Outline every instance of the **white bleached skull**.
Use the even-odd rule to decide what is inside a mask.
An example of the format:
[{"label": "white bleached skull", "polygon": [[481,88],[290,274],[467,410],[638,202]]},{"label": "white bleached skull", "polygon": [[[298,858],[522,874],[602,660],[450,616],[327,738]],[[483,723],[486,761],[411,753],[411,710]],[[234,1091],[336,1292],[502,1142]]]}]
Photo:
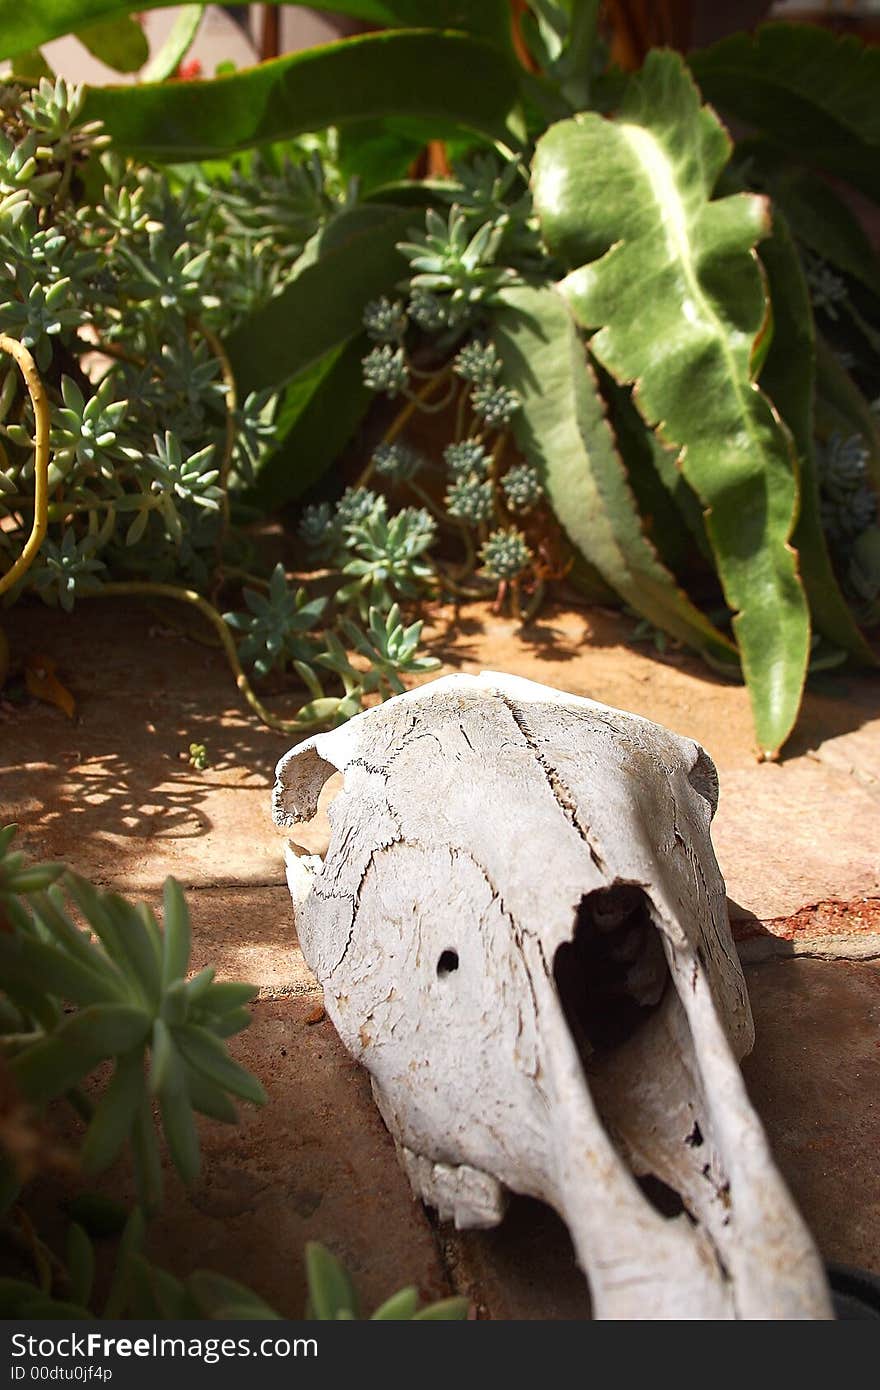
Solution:
[{"label": "white bleached skull", "polygon": [[315,817],[320,789],[339,770],[345,785],[330,807],[331,837],[324,859],[290,846],[287,869],[303,955],[323,987],[327,1012],[346,1046],[369,1070],[376,1100],[417,1194],[461,1228],[500,1222],[507,1190],[542,1198],[564,1217],[590,1286],[594,1316],[608,1318],[830,1318],[827,1286],[816,1251],[770,1156],[764,1133],[747,1097],[737,1062],[753,1043],[752,1019],[709,831],[718,791],[714,766],[700,746],[641,718],[510,676],[485,673],[436,680],[297,746],[279,764],[274,817],[286,828]]}]

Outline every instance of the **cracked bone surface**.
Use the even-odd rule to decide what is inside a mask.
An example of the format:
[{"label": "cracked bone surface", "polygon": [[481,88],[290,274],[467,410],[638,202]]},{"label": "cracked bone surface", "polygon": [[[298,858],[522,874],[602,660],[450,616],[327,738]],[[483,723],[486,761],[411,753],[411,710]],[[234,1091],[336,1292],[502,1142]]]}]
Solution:
[{"label": "cracked bone surface", "polygon": [[442,677],[294,747],[278,765],[274,817],[285,828],[314,818],[322,786],[338,771],[345,780],[329,810],[331,834],[324,858],[290,845],[287,866],[302,953],[323,987],[327,1011],[348,1050],[369,1070],[376,1100],[415,1192],[460,1228],[500,1222],[509,1190],[544,1199],[564,1217],[590,1287],[593,1315],[600,1318],[819,1319],[832,1316],[824,1274],[815,1248],[772,1159],[762,1127],[748,1100],[738,1063],[754,1041],[745,983],[729,930],[724,886],[709,837],[718,791],[714,766],[699,745],[641,718],[507,675]]}]

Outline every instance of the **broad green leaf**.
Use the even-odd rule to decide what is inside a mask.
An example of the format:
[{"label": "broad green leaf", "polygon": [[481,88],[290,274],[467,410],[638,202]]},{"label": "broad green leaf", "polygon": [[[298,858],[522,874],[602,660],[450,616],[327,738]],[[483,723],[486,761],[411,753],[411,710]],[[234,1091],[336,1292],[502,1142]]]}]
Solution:
[{"label": "broad green leaf", "polygon": [[496,138],[511,138],[505,121],[518,96],[516,71],[508,57],[485,41],[461,35],[395,31],[369,34],[290,55],[211,81],[94,88],[87,93],[83,119],[101,119],[118,148],[145,158],[176,162],[212,158],[257,145],[344,123],[397,116],[413,116],[461,126]]},{"label": "broad green leaf", "polygon": [[42,53],[39,49],[18,53],[12,63],[10,71],[12,76],[36,82],[42,77],[53,78],[55,74]]},{"label": "broad green leaf", "polygon": [[267,510],[273,510],[305,493],[330,468],[354,433],[374,395],[363,383],[362,359],[371,346],[363,334],[341,347],[335,348],[290,382],[284,393],[277,420],[279,443],[257,470],[256,483],[247,496]]},{"label": "broad green leaf", "polygon": [[157,82],[166,80],[174,74],[194,41],[204,16],[206,6],[202,4],[187,4],[181,6],[168,35],[161,47],[145,67],[142,76],[143,80],[149,82]]},{"label": "broad green leaf", "polygon": [[512,424],[519,449],[539,471],[551,505],[574,545],[623,599],[652,622],[699,651],[708,649],[729,663],[736,657],[734,647],[707,619],[680,588],[644,534],[584,344],[567,306],[554,289],[522,287],[504,291],[493,314],[493,337],[503,362],[503,381],[518,391],[523,403]]},{"label": "broad green leaf", "polygon": [[140,71],[149,58],[148,43],[142,26],[125,13],[75,29],[75,36],[93,56],[117,72],[128,73]]},{"label": "broad green leaf", "polygon": [[[430,5],[423,0],[322,0],[321,10],[346,15],[379,27],[432,27],[477,33],[503,47],[510,46],[510,18],[507,0],[431,0]],[[4,0],[2,19],[0,23],[0,59],[33,48],[86,24],[111,17],[174,5],[178,0],[21,0]],[[270,0],[270,3],[307,4],[307,0]]]},{"label": "broad green leaf", "polygon": [[[406,261],[396,247],[414,220],[412,211],[372,204],[336,218],[309,263],[279,295],[246,320],[225,343],[240,393],[285,383],[305,372],[360,331],[363,307],[367,301],[389,291],[406,271]],[[332,240],[331,249],[322,249]]]},{"label": "broad green leaf", "polygon": [[145,1091],[143,1051],[140,1047],[118,1058],[113,1075],[96,1106],[87,1130],[80,1154],[80,1162],[85,1174],[96,1175],[111,1165],[131,1133]]},{"label": "broad green leaf", "polygon": [[768,273],[774,318],[773,342],[759,380],[792,433],[800,466],[800,511],[793,540],[800,558],[800,568],[816,628],[826,639],[865,663],[876,664],[870,648],[861,634],[837,582],[830,559],[821,522],[819,488],[814,449],[815,334],[808,290],[794,243],[783,214],[775,212],[773,235],[761,245],[761,259]]},{"label": "broad green leaf", "polygon": [[23,1095],[34,1104],[40,1105],[72,1088],[102,1061],[144,1043],[150,1026],[149,1017],[141,1010],[118,1004],[102,1004],[88,1007],[66,1018],[52,1034],[23,1049],[9,1063],[9,1069]]},{"label": "broad green leaf", "polygon": [[853,182],[875,198],[880,196],[880,118],[880,49],[869,47],[853,36],[837,37],[829,31],[813,25],[772,24],[762,27],[753,35],[740,32],[689,56],[688,62],[708,102],[749,124],[797,159],[807,161]]},{"label": "broad green leaf", "polygon": [[549,248],[573,268],[560,287],[582,325],[595,332],[590,345],[596,358],[622,384],[636,383],[634,399],[649,425],[661,425],[661,438],[681,451],[682,473],[704,506],[708,534],[736,635],[762,756],[774,756],[794,725],[800,704],[810,645],[809,612],[790,540],[797,513],[797,483],[792,442],[752,377],[767,330],[767,301],[753,246],[769,230],[766,200],[747,194],[712,200],[713,187],[731,152],[728,137],[710,109],[700,105],[700,97],[678,55],[654,50],[628,92],[614,121],[589,113],[553,127],[539,144],[535,161],[535,203]]}]

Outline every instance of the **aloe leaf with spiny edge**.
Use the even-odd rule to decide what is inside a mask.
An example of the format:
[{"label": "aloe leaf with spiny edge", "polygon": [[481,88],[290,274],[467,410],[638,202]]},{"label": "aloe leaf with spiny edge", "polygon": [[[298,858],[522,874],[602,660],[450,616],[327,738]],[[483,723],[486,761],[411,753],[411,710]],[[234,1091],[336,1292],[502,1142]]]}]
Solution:
[{"label": "aloe leaf with spiny edge", "polygon": [[736,648],[686,596],[644,532],[583,339],[565,302],[552,287],[520,287],[503,291],[493,311],[493,337],[503,362],[502,380],[518,392],[522,405],[511,425],[524,456],[538,469],[549,499],[568,536],[604,579],[637,611],[681,641],[733,666]]},{"label": "aloe leaf with spiny edge", "polygon": [[708,535],[725,598],[730,607],[762,756],[774,756],[792,729],[798,714],[810,647],[809,611],[791,538],[798,510],[796,463],[791,438],[754,379],[768,344],[768,300],[754,246],[770,229],[767,200],[748,194],[712,199],[713,188],[730,155],[730,138],[700,96],[679,56],[655,50],[628,90],[613,120],[589,112],[553,126],[538,144],[533,172],[536,206],[548,246],[571,270],[559,287],[583,328],[592,331],[590,350],[620,384],[634,384],[634,399],[646,422],[679,451],[683,475],[704,505]]}]

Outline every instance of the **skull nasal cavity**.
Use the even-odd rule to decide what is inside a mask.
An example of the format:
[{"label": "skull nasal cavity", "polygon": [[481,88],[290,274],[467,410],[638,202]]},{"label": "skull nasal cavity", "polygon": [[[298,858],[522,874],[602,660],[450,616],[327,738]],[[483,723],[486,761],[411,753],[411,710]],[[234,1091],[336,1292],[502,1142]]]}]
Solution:
[{"label": "skull nasal cavity", "polygon": [[573,938],[558,947],[554,960],[554,978],[569,1029],[585,1062],[595,1052],[619,1046],[629,1038],[660,1002],[670,977],[659,933],[653,923],[646,894],[639,886],[622,884],[585,894],[576,912]]}]

